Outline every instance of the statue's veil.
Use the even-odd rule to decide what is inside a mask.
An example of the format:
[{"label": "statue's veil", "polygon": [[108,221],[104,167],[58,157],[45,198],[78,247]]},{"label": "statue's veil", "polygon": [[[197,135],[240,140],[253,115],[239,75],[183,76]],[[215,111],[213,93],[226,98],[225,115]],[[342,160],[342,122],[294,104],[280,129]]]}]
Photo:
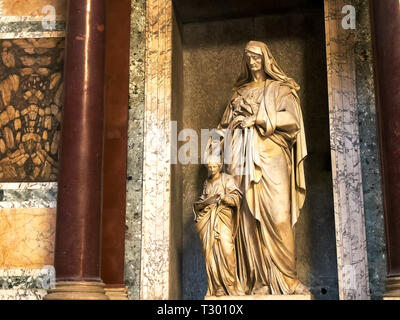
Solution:
[{"label": "statue's veil", "polygon": [[[265,43],[257,41],[249,41],[246,46],[245,50],[251,47],[256,47],[260,48],[263,55],[264,65],[264,71],[274,80],[283,82],[291,88],[297,91],[300,89],[299,85],[291,78],[288,77],[278,65],[276,61],[272,55],[269,49]],[[252,81],[251,73],[247,65],[245,52],[244,51],[240,74],[236,82],[235,87],[238,88],[244,84]]]},{"label": "statue's veil", "polygon": [[291,177],[294,178],[291,182],[293,191],[292,214],[292,224],[295,224],[300,213],[300,210],[303,206],[305,199],[306,188],[304,170],[304,160],[307,155],[305,132],[299,97],[297,93],[300,87],[293,79],[288,77],[278,65],[271,53],[266,44],[256,41],[249,41],[246,46],[243,56],[243,60],[240,74],[235,85],[236,89],[244,84],[252,81],[251,73],[247,65],[246,50],[258,54],[262,53],[264,62],[264,70],[269,77],[289,87],[297,102],[297,114],[299,118],[300,129],[297,137],[295,146],[292,149],[292,160],[295,164],[292,168],[292,172]]}]

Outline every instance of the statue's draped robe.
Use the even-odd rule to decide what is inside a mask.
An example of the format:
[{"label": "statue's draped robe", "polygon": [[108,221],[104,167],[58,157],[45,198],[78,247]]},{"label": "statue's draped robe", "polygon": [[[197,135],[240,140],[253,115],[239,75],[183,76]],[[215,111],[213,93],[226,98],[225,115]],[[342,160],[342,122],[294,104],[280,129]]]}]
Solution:
[{"label": "statue's draped robe", "polygon": [[242,295],[243,291],[238,277],[237,270],[235,240],[238,226],[239,210],[242,196],[241,191],[237,188],[233,177],[221,172],[220,178],[215,181],[206,180],[204,184],[203,192],[197,204],[205,201],[215,195],[226,195],[234,205],[228,206],[221,203],[216,203],[208,205],[202,210],[196,213],[196,227],[203,245],[203,253],[205,257],[208,285],[207,296],[217,295]]},{"label": "statue's draped robe", "polygon": [[[240,213],[240,225],[236,239],[239,278],[246,293],[250,294],[268,288],[262,293],[281,294],[291,294],[295,288],[290,288],[287,279],[296,279],[294,234],[293,229],[305,200],[305,185],[303,161],[307,153],[306,149],[304,129],[298,94],[283,82],[269,79],[257,86],[246,84],[235,90],[230,103],[224,113],[218,129],[224,137],[223,142],[232,144],[232,155],[225,149],[225,162],[231,160],[227,172],[235,177],[236,182],[243,194],[243,202]],[[254,116],[256,120],[253,127],[241,129],[240,123],[247,116]]]}]

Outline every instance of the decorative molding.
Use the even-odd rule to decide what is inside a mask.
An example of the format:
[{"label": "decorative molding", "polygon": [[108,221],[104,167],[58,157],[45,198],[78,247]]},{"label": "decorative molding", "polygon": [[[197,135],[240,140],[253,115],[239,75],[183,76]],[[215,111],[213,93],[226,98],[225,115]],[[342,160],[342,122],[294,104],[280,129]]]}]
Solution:
[{"label": "decorative molding", "polygon": [[400,300],[400,277],[388,277],[386,280],[386,292],[383,298],[383,300]]},{"label": "decorative molding", "polygon": [[109,288],[105,287],[105,293],[109,298],[109,300],[129,300],[127,287],[117,288]]},{"label": "decorative molding", "polygon": [[109,297],[105,293],[104,289],[105,285],[103,282],[97,281],[57,281],[55,287],[55,288],[48,290],[48,294],[42,300],[109,300]]}]

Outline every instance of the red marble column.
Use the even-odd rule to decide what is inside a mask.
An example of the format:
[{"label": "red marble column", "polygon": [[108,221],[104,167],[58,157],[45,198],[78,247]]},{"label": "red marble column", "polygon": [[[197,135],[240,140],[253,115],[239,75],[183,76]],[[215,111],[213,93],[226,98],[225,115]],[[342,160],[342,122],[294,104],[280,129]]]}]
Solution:
[{"label": "red marble column", "polygon": [[55,251],[56,288],[50,291],[45,299],[107,299],[100,276],[102,189],[102,182],[104,129],[104,76],[105,54],[105,0],[68,0],[68,7],[65,68],[64,104],[60,145],[60,160],[58,188],[56,234]]},{"label": "red marble column", "polygon": [[386,298],[400,297],[400,179],[400,5],[399,0],[371,0],[371,11],[373,31],[377,106],[379,126],[382,172],[385,214],[387,257],[387,269]]},{"label": "red marble column", "polygon": [[105,83],[105,138],[104,161],[103,219],[102,236],[102,261],[101,276],[106,285],[106,294],[112,299],[127,299],[127,291],[124,284],[125,238],[126,185],[127,161],[127,139],[129,96],[129,55],[130,33],[130,0],[107,0],[107,15]]}]

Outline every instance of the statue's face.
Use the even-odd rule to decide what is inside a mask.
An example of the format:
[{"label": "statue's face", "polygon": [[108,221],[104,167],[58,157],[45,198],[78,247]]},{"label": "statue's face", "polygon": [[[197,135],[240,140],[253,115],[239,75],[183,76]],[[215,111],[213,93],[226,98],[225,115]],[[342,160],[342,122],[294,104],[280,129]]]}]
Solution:
[{"label": "statue's face", "polygon": [[248,68],[253,72],[255,72],[263,70],[263,56],[259,54],[254,53],[246,50],[246,55]]},{"label": "statue's face", "polygon": [[207,167],[208,169],[209,174],[212,176],[216,175],[219,171],[220,173],[221,165],[220,163],[208,163]]}]

